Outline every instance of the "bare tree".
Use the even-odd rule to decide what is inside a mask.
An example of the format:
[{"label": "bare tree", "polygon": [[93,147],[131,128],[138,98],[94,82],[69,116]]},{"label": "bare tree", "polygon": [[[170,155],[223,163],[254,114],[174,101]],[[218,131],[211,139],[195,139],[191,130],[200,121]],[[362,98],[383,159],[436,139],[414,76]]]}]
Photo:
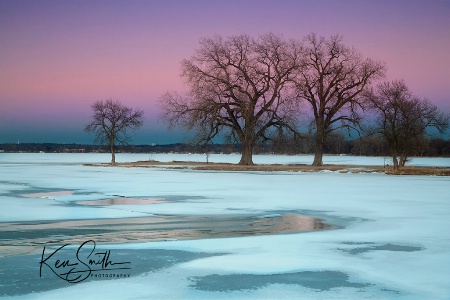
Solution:
[{"label": "bare tree", "polygon": [[398,173],[399,169],[405,165],[409,156],[417,150],[418,145],[423,144],[423,138],[426,133],[426,127],[435,127],[441,134],[445,131],[449,123],[449,116],[439,112],[438,108],[427,100],[422,100],[412,95],[404,81],[393,81],[379,84],[375,89],[373,89],[366,94],[371,103],[371,107],[377,113],[376,127],[378,132],[382,134],[389,145],[393,161],[393,165],[394,173]]},{"label": "bare tree", "polygon": [[95,133],[96,137],[95,141],[101,144],[108,144],[112,155],[111,163],[115,165],[115,148],[117,143],[126,145],[130,138],[126,131],[131,130],[135,130],[143,125],[143,111],[139,109],[134,109],[124,106],[120,102],[109,99],[104,101],[103,100],[97,101],[91,106],[94,114],[91,122],[85,127],[85,131]]},{"label": "bare tree", "polygon": [[252,154],[257,140],[269,138],[268,132],[273,128],[287,128],[294,131],[297,112],[295,95],[291,94],[295,74],[301,63],[302,55],[300,43],[293,41],[287,41],[272,34],[266,34],[257,39],[244,35],[232,36],[226,39],[219,36],[202,39],[200,43],[200,47],[191,58],[182,61],[182,75],[186,80],[189,87],[189,93],[183,96],[174,92],[165,94],[161,98],[163,116],[171,126],[179,125],[197,132],[197,141],[203,143],[211,140],[219,134],[224,134],[233,140],[242,143],[242,154],[239,164],[244,165],[253,165]]},{"label": "bare tree", "polygon": [[368,59],[364,59],[359,52],[344,45],[340,36],[333,36],[328,39],[311,34],[305,38],[305,51],[306,67],[301,69],[298,85],[298,96],[310,104],[314,116],[315,134],[315,154],[313,165],[319,166],[323,164],[322,159],[326,137],[331,132],[339,128],[352,128],[358,130],[361,118],[357,110],[363,107],[363,99],[360,93],[374,80],[384,76],[385,68],[384,64]]}]

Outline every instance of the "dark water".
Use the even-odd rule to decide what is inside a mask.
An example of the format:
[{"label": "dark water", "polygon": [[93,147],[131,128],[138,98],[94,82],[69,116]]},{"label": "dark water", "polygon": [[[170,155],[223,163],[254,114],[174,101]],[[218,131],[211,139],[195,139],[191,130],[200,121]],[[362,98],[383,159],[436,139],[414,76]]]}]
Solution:
[{"label": "dark water", "polygon": [[273,284],[289,284],[300,285],[309,288],[321,291],[342,287],[360,288],[369,286],[371,284],[354,282],[349,281],[349,277],[346,273],[335,271],[304,271],[302,272],[263,275],[251,274],[223,275],[215,274],[211,275],[194,277],[190,278],[192,282],[191,287],[201,290],[208,291],[216,291],[223,292],[247,290],[255,290]]},{"label": "dark water", "polygon": [[163,215],[141,218],[78,220],[35,221],[0,223],[0,246],[5,246],[0,251],[0,257],[15,254],[7,250],[16,247],[34,247],[42,245],[60,245],[64,243],[81,243],[87,239],[92,239],[98,242],[110,243],[142,242],[168,240],[219,238],[292,233],[318,230],[331,229],[330,225],[324,223],[321,219],[309,217],[292,213],[279,214],[239,215],[234,214],[226,215],[203,216],[185,215],[179,216]]}]

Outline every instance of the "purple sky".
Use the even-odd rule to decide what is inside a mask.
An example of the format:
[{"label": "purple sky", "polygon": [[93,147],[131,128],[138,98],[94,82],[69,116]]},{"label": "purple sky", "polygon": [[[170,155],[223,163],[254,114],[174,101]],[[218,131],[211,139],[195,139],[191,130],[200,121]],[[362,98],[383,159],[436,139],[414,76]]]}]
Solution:
[{"label": "purple sky", "polygon": [[270,1],[258,0],[214,1],[210,0],[170,1],[128,1],[0,0],[0,143],[25,142],[93,143],[93,136],[82,131],[91,116],[90,104],[97,100],[110,98],[117,99],[126,105],[143,109],[146,114],[145,126],[134,135],[134,143],[141,144],[178,142],[183,140],[180,134],[167,132],[164,125],[157,118],[157,100],[164,91],[185,89],[182,79],[179,77],[181,60],[191,56],[200,38],[217,34],[224,36],[246,33],[255,36],[269,32],[300,39],[312,32],[327,36],[341,34],[346,44],[360,50],[365,56],[386,62],[388,69],[387,80],[404,79],[416,96],[429,99],[444,111],[450,112],[450,0],[416,1],[408,0],[356,1],[286,0]]}]

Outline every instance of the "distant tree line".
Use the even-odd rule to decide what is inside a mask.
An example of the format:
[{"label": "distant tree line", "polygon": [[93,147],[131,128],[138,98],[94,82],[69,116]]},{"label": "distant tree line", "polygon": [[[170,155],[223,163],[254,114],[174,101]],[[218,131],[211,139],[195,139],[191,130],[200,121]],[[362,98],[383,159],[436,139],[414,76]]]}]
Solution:
[{"label": "distant tree line", "polygon": [[[361,136],[355,139],[349,139],[345,133],[336,132],[330,135],[327,139],[324,146],[324,154],[342,154],[360,156],[391,156],[390,145],[381,134]],[[431,138],[423,135],[420,139],[415,140],[414,144],[411,144],[411,150],[408,157],[413,156],[430,156],[450,157],[450,140],[446,140],[441,138]],[[265,149],[261,152],[268,152],[293,155],[296,154],[314,154],[314,136],[310,135],[300,141],[290,140],[284,141],[280,144],[262,145],[258,149]]]},{"label": "distant tree line", "polygon": [[[336,132],[330,135],[325,144],[324,149],[324,154],[335,155],[346,154],[344,155],[367,156],[390,156],[389,146],[380,135],[373,135],[355,139],[350,139],[343,133]],[[177,143],[175,144],[153,145],[123,145],[117,147],[117,153],[197,153],[202,154],[206,152],[220,154],[240,153],[243,147],[238,144],[209,144],[206,146],[191,144]],[[18,144],[10,143],[0,144],[0,152],[5,152],[15,153],[19,152],[30,153],[109,153],[109,145],[77,144],[35,143],[22,143]],[[312,135],[301,142],[290,140],[286,140],[279,144],[273,143],[261,143],[256,145],[255,150],[255,154],[281,154],[292,155],[307,154],[309,155],[314,154],[314,136]],[[425,156],[450,157],[450,140],[445,140],[441,138],[424,138],[415,146],[412,156]]]}]

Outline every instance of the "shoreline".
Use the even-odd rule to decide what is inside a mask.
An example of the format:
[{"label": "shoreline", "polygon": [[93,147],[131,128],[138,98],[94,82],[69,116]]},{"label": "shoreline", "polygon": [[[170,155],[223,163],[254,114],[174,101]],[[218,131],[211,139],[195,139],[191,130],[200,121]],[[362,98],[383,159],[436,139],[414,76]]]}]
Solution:
[{"label": "shoreline", "polygon": [[314,166],[303,164],[257,164],[249,166],[227,163],[180,161],[164,162],[151,160],[147,161],[142,161],[118,163],[112,165],[111,163],[89,164],[83,164],[84,166],[107,167],[147,168],[183,169],[206,171],[251,171],[274,172],[320,172],[355,173],[382,173],[390,175],[417,175],[440,176],[450,176],[450,167],[409,166],[404,167],[400,169],[399,173],[393,174],[391,166],[375,166],[353,165],[338,165],[331,164],[320,166]]}]

